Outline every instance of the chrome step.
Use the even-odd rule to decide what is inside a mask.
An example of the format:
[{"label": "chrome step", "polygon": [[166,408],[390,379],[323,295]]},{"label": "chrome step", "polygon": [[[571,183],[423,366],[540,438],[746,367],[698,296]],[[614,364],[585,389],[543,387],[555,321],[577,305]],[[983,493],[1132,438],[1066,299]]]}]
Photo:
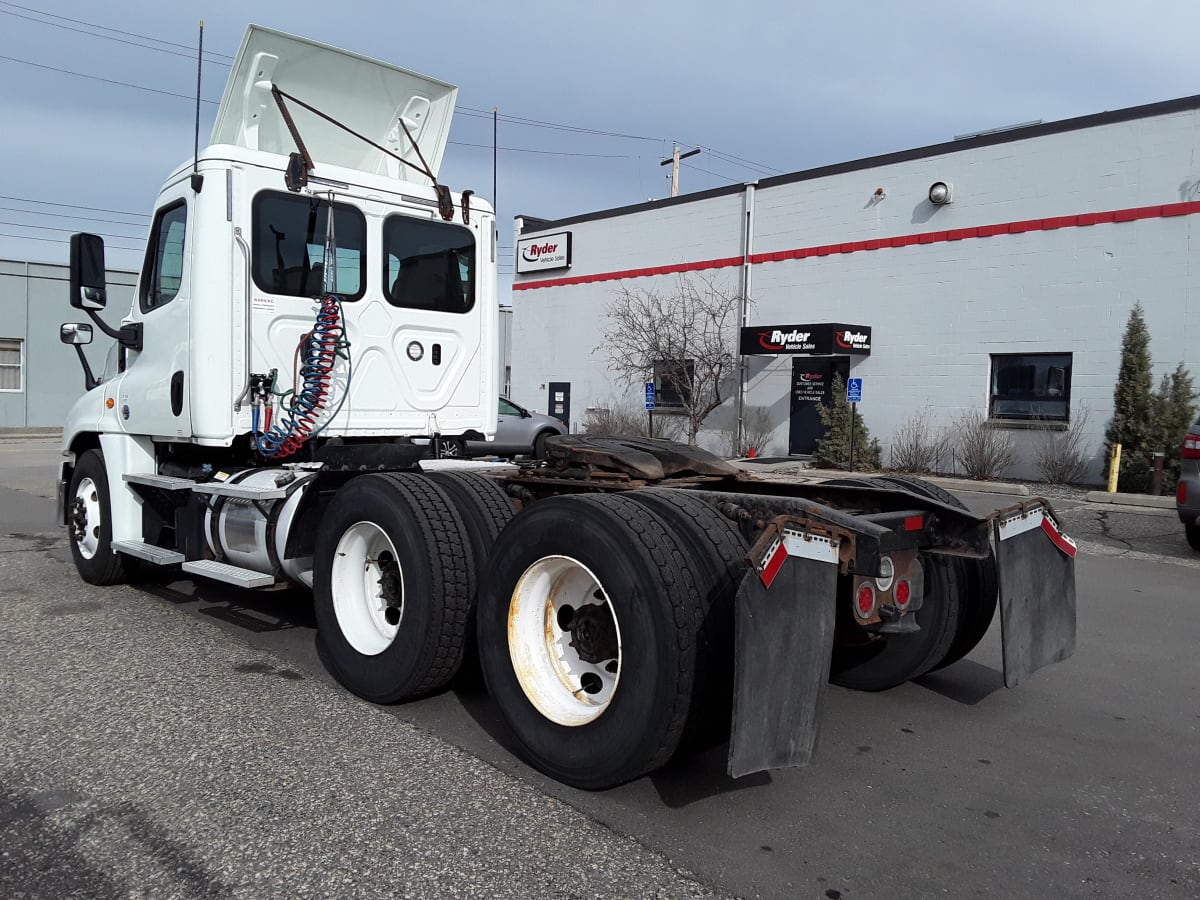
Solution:
[{"label": "chrome step", "polygon": [[169,565],[181,562],[185,559],[183,553],[134,540],[112,541],[113,549],[127,555],[159,565]]},{"label": "chrome step", "polygon": [[267,587],[275,584],[275,578],[270,575],[211,560],[186,561],[182,565],[182,571],[245,588]]},{"label": "chrome step", "polygon": [[216,481],[197,484],[193,484],[192,489],[194,493],[213,495],[234,499],[253,500],[266,500],[281,499],[287,496],[286,487],[272,487],[264,486],[260,487]]},{"label": "chrome step", "polygon": [[185,478],[148,473],[133,473],[122,476],[127,483],[145,485],[167,490],[184,490],[192,488],[195,484],[193,480]]}]

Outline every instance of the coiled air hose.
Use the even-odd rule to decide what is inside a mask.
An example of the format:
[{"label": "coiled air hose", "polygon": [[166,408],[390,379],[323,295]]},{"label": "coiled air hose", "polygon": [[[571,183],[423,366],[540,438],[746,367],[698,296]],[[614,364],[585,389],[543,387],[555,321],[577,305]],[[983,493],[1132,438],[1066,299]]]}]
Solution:
[{"label": "coiled air hose", "polygon": [[277,396],[271,384],[271,395],[280,397],[283,412],[272,426],[268,415],[266,432],[256,436],[255,446],[263,456],[270,459],[281,459],[292,455],[307,441],[326,426],[315,427],[331,399],[334,367],[339,358],[347,359],[347,381],[340,400],[329,421],[340,411],[350,387],[350,368],[349,343],[346,338],[341,300],[336,294],[329,294],[323,299],[312,330],[302,337],[297,348],[297,359],[302,359],[294,381],[295,389]]}]

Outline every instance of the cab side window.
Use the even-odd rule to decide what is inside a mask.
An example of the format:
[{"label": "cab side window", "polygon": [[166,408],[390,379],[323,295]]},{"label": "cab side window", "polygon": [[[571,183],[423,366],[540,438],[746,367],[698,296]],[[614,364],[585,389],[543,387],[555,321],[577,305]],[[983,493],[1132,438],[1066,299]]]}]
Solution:
[{"label": "cab side window", "polygon": [[171,301],[179,292],[182,280],[184,262],[187,206],[182,200],[159,211],[156,215],[152,229],[142,276],[139,301],[142,312],[148,312]]},{"label": "cab side window", "polygon": [[499,413],[505,415],[520,416],[522,411],[513,404],[503,398],[499,398]]}]

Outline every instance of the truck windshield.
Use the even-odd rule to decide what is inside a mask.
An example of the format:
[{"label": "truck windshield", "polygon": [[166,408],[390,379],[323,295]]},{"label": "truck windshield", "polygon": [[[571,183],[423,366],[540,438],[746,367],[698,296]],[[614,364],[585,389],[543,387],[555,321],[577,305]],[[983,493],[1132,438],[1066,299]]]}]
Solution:
[{"label": "truck windshield", "polygon": [[[255,197],[252,211],[253,257],[252,271],[255,283],[261,289],[277,295],[314,297],[324,293],[324,250],[329,202],[323,198],[265,190]],[[363,296],[366,270],[365,237],[365,219],[360,210],[348,205],[334,204],[334,218],[336,249],[336,291],[343,299],[354,300]]]},{"label": "truck windshield", "polygon": [[384,222],[384,287],[387,298],[394,306],[452,313],[465,313],[472,309],[475,301],[474,259],[475,243],[473,233],[464,227],[394,214]]}]

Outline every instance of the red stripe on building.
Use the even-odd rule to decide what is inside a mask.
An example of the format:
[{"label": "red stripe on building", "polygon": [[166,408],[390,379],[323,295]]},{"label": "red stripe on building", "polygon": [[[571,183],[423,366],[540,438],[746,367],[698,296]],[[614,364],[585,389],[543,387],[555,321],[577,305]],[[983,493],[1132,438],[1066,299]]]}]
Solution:
[{"label": "red stripe on building", "polygon": [[[947,231],[926,232],[829,245],[817,245],[789,250],[754,254],[749,257],[750,264],[759,264],[821,256],[849,254],[880,249],[984,238],[996,235],[1039,231],[1196,214],[1200,212],[1200,201],[1176,203],[969,227]],[[739,266],[745,261],[742,256],[694,262],[533,281],[515,282],[512,286],[513,291],[589,283]]]}]

